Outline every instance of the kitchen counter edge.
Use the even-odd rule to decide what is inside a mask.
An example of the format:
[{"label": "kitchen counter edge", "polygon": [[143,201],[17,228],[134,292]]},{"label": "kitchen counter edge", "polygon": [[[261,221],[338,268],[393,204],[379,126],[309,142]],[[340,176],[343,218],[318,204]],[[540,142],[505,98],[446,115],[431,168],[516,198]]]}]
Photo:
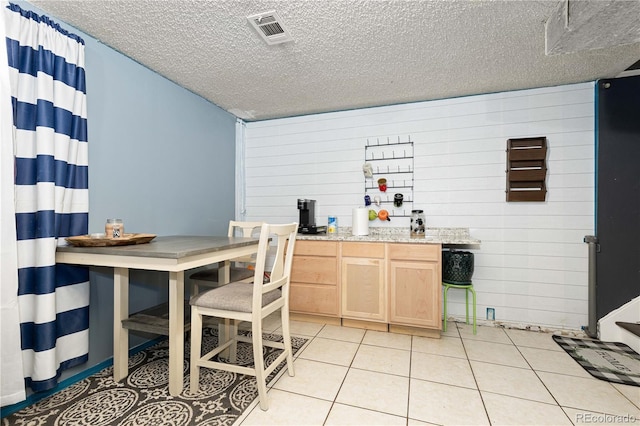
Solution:
[{"label": "kitchen counter edge", "polygon": [[369,242],[396,243],[425,244],[462,245],[479,245],[481,240],[473,238],[463,232],[453,232],[455,233],[441,232],[427,233],[427,235],[421,236],[413,236],[408,232],[388,232],[374,233],[364,236],[355,236],[348,232],[344,232],[320,234],[297,234],[297,240],[321,241]]}]

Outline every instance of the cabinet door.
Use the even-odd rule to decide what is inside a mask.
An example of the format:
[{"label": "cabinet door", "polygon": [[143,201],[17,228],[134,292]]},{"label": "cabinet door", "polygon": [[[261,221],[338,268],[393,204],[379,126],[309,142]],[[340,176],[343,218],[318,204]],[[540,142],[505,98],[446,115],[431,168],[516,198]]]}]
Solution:
[{"label": "cabinet door", "polygon": [[405,325],[418,326],[441,329],[441,285],[440,278],[441,274],[439,262],[398,261],[393,260],[389,262],[390,268],[389,274],[390,278],[390,322]]},{"label": "cabinet door", "polygon": [[384,259],[352,258],[342,258],[342,317],[349,318],[386,322],[387,318],[385,277],[384,270]]}]

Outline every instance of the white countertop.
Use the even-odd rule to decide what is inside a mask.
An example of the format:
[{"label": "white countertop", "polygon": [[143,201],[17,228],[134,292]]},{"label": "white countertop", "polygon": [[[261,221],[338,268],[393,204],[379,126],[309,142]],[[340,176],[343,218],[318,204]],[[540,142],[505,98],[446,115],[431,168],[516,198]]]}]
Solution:
[{"label": "white countertop", "polygon": [[402,243],[429,244],[476,245],[481,243],[480,239],[475,239],[470,236],[468,228],[426,228],[425,236],[412,236],[408,228],[370,228],[368,236],[353,236],[351,227],[339,227],[337,233],[310,234],[298,234],[296,239],[301,240],[334,241],[377,242]]}]

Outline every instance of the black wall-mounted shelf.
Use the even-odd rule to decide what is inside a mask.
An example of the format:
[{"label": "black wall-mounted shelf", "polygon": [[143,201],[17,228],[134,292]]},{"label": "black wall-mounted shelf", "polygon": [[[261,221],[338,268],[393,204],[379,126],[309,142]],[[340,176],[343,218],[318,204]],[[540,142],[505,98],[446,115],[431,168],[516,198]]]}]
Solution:
[{"label": "black wall-mounted shelf", "polygon": [[547,141],[546,137],[537,137],[533,138],[525,138],[511,139],[507,140],[506,159],[506,202],[520,202],[545,201],[547,192],[546,185],[546,177],[547,169],[546,165],[547,145]]}]

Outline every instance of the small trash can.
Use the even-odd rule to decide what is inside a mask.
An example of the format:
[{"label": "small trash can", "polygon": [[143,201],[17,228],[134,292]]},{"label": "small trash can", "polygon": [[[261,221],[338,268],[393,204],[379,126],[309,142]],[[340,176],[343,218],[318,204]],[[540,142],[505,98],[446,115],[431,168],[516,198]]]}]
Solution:
[{"label": "small trash can", "polygon": [[472,278],[474,270],[474,257],[473,253],[467,251],[451,250],[442,250],[442,278],[444,282],[461,285],[472,284]]}]

